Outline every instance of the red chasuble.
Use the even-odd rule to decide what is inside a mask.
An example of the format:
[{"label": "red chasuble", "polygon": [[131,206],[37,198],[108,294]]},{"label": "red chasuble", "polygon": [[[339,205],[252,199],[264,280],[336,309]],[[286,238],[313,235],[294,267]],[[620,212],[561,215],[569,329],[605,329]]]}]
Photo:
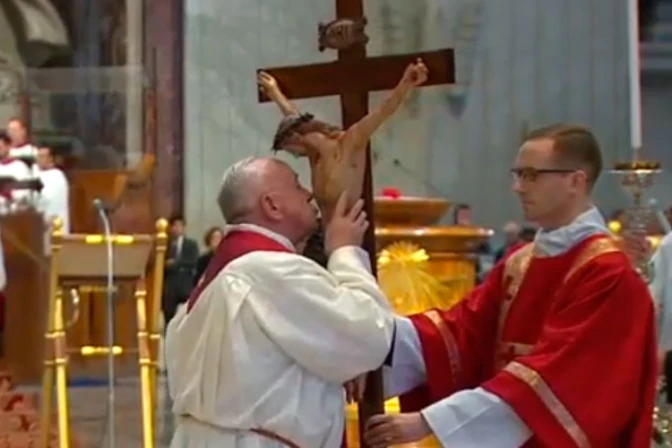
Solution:
[{"label": "red chasuble", "polygon": [[653,411],[657,377],[656,342],[653,304],[646,286],[611,238],[602,235],[588,238],[561,256],[535,257],[533,243],[514,251],[490,273],[485,283],[471,292],[463,301],[448,311],[432,310],[410,317],[420,337],[427,373],[427,383],[399,398],[404,412],[417,411],[458,391],[479,386],[503,399],[529,427],[533,435],[524,447],[608,447],[649,448],[651,444]]}]

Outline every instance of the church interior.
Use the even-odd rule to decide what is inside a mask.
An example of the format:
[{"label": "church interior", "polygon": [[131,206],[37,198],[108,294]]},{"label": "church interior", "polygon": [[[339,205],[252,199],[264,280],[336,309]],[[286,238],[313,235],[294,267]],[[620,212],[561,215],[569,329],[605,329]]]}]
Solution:
[{"label": "church interior", "polygon": [[[672,154],[667,147],[672,116],[672,0],[632,0],[615,6],[612,0],[414,0],[300,0],[270,2],[262,0],[6,0],[0,2],[0,230],[5,278],[0,298],[2,349],[0,360],[0,447],[168,447],[175,424],[167,392],[161,343],[167,318],[166,295],[193,288],[223,234],[224,223],[215,202],[223,170],[246,156],[268,155],[280,116],[256,86],[259,69],[273,73],[291,97],[322,118],[346,126],[358,120],[392,88],[408,63],[421,56],[430,72],[428,81],[372,139],[365,191],[375,227],[367,243],[381,287],[399,314],[451,307],[482,280],[511,246],[534,239],[536,227],[525,222],[511,187],[510,167],[522,139],[532,129],[560,121],[591,127],[601,143],[606,170],[595,189],[594,200],[616,236],[628,225],[627,215],[634,200],[649,210],[643,226],[654,248],[672,224]],[[366,38],[344,49],[332,42],[320,49],[317,31],[333,19],[366,16]],[[189,256],[194,269],[189,278],[171,278],[166,267],[172,258]],[[348,447],[360,446],[357,406],[346,408]],[[310,174],[306,161],[279,154],[309,186]],[[630,170],[644,167],[649,174],[633,183]],[[398,402],[385,402],[386,412],[398,412]],[[439,447],[434,440],[408,447]]]}]

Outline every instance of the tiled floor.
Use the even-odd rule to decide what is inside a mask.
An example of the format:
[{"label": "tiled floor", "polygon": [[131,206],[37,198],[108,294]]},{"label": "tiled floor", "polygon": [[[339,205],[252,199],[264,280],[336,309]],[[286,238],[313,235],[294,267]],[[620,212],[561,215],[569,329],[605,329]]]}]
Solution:
[{"label": "tiled floor", "polygon": [[[109,440],[107,405],[109,394],[106,386],[100,387],[74,387],[69,389],[71,429],[78,438],[82,444],[82,448],[108,448]],[[142,447],[142,427],[139,380],[136,378],[120,379],[116,387],[115,400],[115,448],[131,448]],[[164,399],[165,388],[162,382],[158,408],[158,423],[155,429],[156,448],[165,448],[169,446],[171,430],[166,426]],[[34,388],[21,388],[18,390],[34,391]]]}]

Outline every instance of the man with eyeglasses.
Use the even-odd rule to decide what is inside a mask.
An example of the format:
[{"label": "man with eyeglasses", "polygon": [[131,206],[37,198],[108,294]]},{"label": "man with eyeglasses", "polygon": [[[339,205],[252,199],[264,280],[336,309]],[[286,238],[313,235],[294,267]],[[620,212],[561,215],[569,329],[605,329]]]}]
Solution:
[{"label": "man with eyeglasses", "polygon": [[611,446],[648,447],[651,442],[653,409],[657,374],[654,311],[646,286],[612,238],[603,219],[591,200],[591,192],[603,168],[599,146],[591,131],[580,126],[556,125],[531,132],[520,148],[512,171],[514,191],[519,197],[526,219],[540,228],[533,242],[512,251],[493,269],[486,281],[450,310],[430,310],[422,314],[396,318],[396,340],[393,347],[391,368],[386,368],[386,395],[400,395],[402,414],[373,416],[366,424],[366,439],[372,448],[414,442],[433,434],[446,447],[512,448],[517,447],[606,447]]}]

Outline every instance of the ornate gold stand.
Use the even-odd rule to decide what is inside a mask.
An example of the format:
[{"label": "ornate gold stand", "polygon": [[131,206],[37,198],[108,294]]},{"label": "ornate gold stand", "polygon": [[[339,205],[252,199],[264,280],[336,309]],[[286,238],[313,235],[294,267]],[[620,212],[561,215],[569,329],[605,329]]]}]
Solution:
[{"label": "ornate gold stand", "polygon": [[[63,235],[61,222],[56,220],[51,238],[52,255],[50,264],[48,318],[45,341],[51,353],[46,356],[43,380],[42,403],[42,434],[40,446],[46,448],[50,445],[52,414],[52,395],[55,384],[58,419],[58,447],[65,448],[70,446],[69,410],[67,387],[67,358],[69,353],[74,351],[84,356],[108,356],[110,347],[81,346],[73,350],[67,347],[63,297],[63,291],[81,288],[106,288],[108,266],[107,251],[107,238],[103,235]],[[110,240],[115,254],[113,270],[116,283],[134,283],[137,315],[138,362],[141,380],[143,447],[154,448],[154,412],[156,408],[159,326],[159,315],[162,292],[168,223],[163,218],[157,222],[155,235],[112,235]],[[148,317],[146,278],[147,273],[151,279],[151,309]],[[116,356],[130,350],[115,345],[111,352]]]},{"label": "ornate gold stand", "polygon": [[[633,161],[616,163],[611,173],[619,176],[622,186],[629,192],[633,199],[633,204],[626,210],[625,229],[631,232],[639,234],[645,234],[649,221],[652,217],[652,208],[644,204],[643,199],[644,194],[652,185],[656,176],[661,172],[661,162],[644,160],[640,158],[641,148],[636,148]],[[663,396],[664,379],[660,378],[658,387],[659,399],[659,405],[653,409],[654,425],[654,431],[653,438],[658,446],[672,446],[672,435],[670,431],[670,423],[672,419],[672,411]],[[651,281],[654,274],[651,269],[650,261],[648,256],[633,260],[636,268],[641,277],[647,282]],[[662,238],[648,237],[649,240],[656,248]],[[610,222],[610,229],[620,232],[621,226]]]},{"label": "ornate gold stand", "polygon": [[[375,201],[375,214],[376,236],[378,255],[378,277],[381,287],[391,301],[397,312],[401,314],[410,314],[424,311],[432,307],[447,308],[459,301],[476,284],[476,249],[493,234],[491,230],[473,226],[443,226],[435,224],[451,205],[445,199],[429,198],[401,197],[397,199],[378,197]],[[359,430],[356,404],[346,408],[347,438],[348,448],[359,447]],[[406,448],[432,448],[441,446],[432,437],[417,443],[402,445]],[[390,399],[385,404],[386,413],[394,414],[400,412],[398,399]]]}]

